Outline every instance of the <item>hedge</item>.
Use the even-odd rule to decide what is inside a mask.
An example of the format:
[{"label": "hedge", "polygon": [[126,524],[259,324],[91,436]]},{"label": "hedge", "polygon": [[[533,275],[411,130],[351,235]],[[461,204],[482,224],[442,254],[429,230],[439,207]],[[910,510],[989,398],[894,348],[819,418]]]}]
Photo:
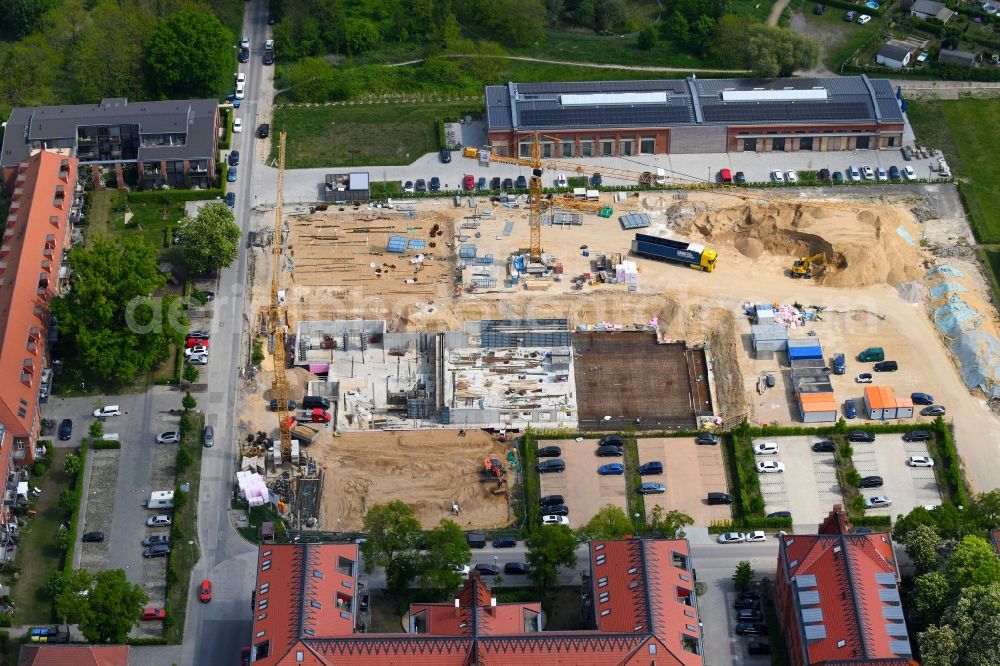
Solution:
[{"label": "hedge", "polygon": [[965,506],[969,506],[969,497],[960,463],[951,428],[944,422],[943,418],[939,417],[932,423],[938,434],[938,451],[943,464],[941,475],[943,479],[949,486],[954,504]]},{"label": "hedge", "polygon": [[709,526],[709,533],[722,533],[736,529],[773,529],[782,530],[791,529],[793,520],[791,517],[768,517],[753,516],[740,519],[724,520],[712,520]]},{"label": "hedge", "polygon": [[121,442],[116,440],[105,440],[102,439],[98,440],[92,440],[91,445],[94,450],[117,450],[121,449]]},{"label": "hedge", "polygon": [[175,202],[198,201],[209,199],[215,199],[224,197],[224,191],[220,188],[211,188],[207,189],[181,189],[159,190],[132,191],[128,193],[129,200],[138,203],[143,202],[166,203]]},{"label": "hedge", "polygon": [[537,468],[537,434],[529,429],[521,438],[522,484],[523,488],[524,506],[522,512],[522,522],[529,532],[541,522],[541,514],[539,502],[540,498],[540,480]]},{"label": "hedge", "polygon": [[[80,518],[79,513],[84,484],[84,479],[88,450],[88,443],[85,438],[81,443],[80,450],[80,458],[81,464],[74,481],[72,491],[74,499],[74,507],[70,521],[70,534],[76,539]],[[62,571],[68,575],[73,571],[73,565],[72,548],[66,553]]]},{"label": "hedge", "polygon": [[850,521],[854,526],[881,527],[891,527],[891,517],[888,515],[864,515],[862,516],[851,516]]}]

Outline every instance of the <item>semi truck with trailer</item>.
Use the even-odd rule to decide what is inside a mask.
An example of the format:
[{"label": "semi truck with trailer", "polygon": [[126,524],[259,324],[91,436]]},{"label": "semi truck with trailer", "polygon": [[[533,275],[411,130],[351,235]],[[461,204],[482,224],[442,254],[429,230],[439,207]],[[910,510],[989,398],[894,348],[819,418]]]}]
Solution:
[{"label": "semi truck with trailer", "polygon": [[633,255],[677,263],[707,272],[712,272],[716,266],[717,260],[717,252],[700,244],[663,238],[637,233],[631,247]]}]

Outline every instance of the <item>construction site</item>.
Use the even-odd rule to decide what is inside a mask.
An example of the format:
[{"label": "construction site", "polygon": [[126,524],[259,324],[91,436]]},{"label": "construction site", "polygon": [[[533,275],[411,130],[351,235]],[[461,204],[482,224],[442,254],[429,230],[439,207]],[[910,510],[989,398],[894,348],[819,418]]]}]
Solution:
[{"label": "construction site", "polygon": [[[795,423],[794,393],[759,389],[764,374],[789,375],[779,361],[754,357],[745,302],[817,304],[823,316],[786,325],[790,337],[819,334],[828,350],[851,353],[876,344],[889,348],[915,390],[950,386],[949,413],[974,417],[996,371],[980,358],[974,386],[958,357],[933,340],[947,340],[932,320],[929,270],[946,259],[966,276],[980,276],[971,253],[953,250],[964,242],[961,225],[937,214],[931,200],[918,192],[825,191],[819,200],[744,189],[662,190],[598,194],[597,199],[541,195],[541,179],[552,175],[536,167],[530,194],[419,199],[329,208],[322,206],[261,216],[258,238],[268,238],[253,248],[255,334],[264,342],[265,360],[247,388],[240,419],[247,433],[267,433],[243,455],[242,468],[259,470],[269,482],[287,472],[323,489],[306,511],[311,526],[328,530],[357,528],[367,507],[397,498],[411,505],[426,528],[449,516],[466,528],[499,527],[515,520],[509,499],[520,470],[513,434],[526,428],[595,431],[719,428],[747,419],[757,423]],[[329,406],[318,410],[271,410],[270,401],[300,400],[320,396]],[[983,333],[996,334],[996,317],[985,295],[972,303],[981,310]],[[984,291],[986,283],[969,278],[969,290]]]}]

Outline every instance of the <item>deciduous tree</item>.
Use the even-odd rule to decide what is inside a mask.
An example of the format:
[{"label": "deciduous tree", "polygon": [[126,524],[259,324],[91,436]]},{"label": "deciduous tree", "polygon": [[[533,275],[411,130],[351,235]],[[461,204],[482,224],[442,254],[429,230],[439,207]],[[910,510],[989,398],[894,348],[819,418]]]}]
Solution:
[{"label": "deciduous tree", "polygon": [[981,537],[967,536],[961,540],[952,553],[945,566],[944,571],[945,576],[952,588],[953,593],[958,594],[961,590],[974,586],[984,586],[1000,582],[1000,562],[991,544]]},{"label": "deciduous tree", "polygon": [[749,561],[743,560],[738,563],[736,568],[732,577],[735,587],[738,591],[742,591],[748,588],[753,581],[754,571]]},{"label": "deciduous tree", "polygon": [[584,536],[594,540],[608,540],[619,539],[628,534],[632,534],[635,530],[634,524],[621,508],[614,505],[608,504],[601,508],[598,512],[587,524],[580,528],[579,532]]},{"label": "deciduous tree", "polygon": [[82,569],[74,569],[64,575],[61,571],[58,578],[50,577],[46,587],[47,591],[55,596],[55,605],[58,618],[65,623],[79,623],[89,611],[88,598],[89,594],[81,594],[81,592],[88,591],[93,583],[93,578],[90,573]]},{"label": "deciduous tree", "polygon": [[420,526],[411,508],[403,502],[396,500],[387,504],[375,505],[363,516],[363,524],[366,535],[366,541],[360,545],[369,574],[374,567],[382,567],[386,570],[387,583],[391,589],[400,590],[405,589],[416,573],[417,565],[415,550]]},{"label": "deciduous tree", "polygon": [[27,35],[35,31],[39,26],[43,15],[56,4],[53,0],[0,0],[0,14],[3,18],[3,29],[18,37]]},{"label": "deciduous tree", "polygon": [[905,539],[901,541],[916,569],[919,574],[935,571],[940,565],[941,561],[938,551],[942,544],[942,540],[934,529],[927,525],[919,525],[907,533]]},{"label": "deciduous tree", "polygon": [[148,597],[140,585],[129,583],[122,569],[100,571],[94,577],[94,585],[87,597],[87,609],[79,623],[80,630],[91,643],[124,643],[130,631],[138,622],[143,605],[148,601]]},{"label": "deciduous tree", "polygon": [[526,560],[529,568],[528,577],[540,588],[544,589],[556,585],[559,567],[570,567],[575,565],[577,541],[572,531],[565,525],[544,525],[532,532],[527,541],[528,550]]},{"label": "deciduous tree", "polygon": [[151,89],[165,98],[183,99],[190,97],[215,97],[222,86],[232,77],[234,37],[211,10],[186,9],[161,19],[145,47],[145,65]]},{"label": "deciduous tree", "polygon": [[661,506],[657,505],[652,510],[648,524],[649,531],[660,538],[685,538],[683,527],[693,525],[693,517],[676,510],[665,511]]},{"label": "deciduous tree", "polygon": [[748,26],[747,65],[759,76],[771,78],[780,76],[785,77],[790,76],[797,70],[814,68],[819,60],[819,47],[816,41],[798,34],[789,29],[758,24]]},{"label": "deciduous tree", "polygon": [[422,559],[422,564],[420,574],[421,586],[427,589],[444,591],[456,588],[461,584],[462,576],[455,568],[470,563],[471,551],[467,541],[459,525],[452,520],[442,519],[439,525],[425,534],[424,543],[426,552]]},{"label": "deciduous tree", "polygon": [[952,598],[951,590],[948,581],[942,573],[936,571],[919,575],[914,582],[914,590],[912,598],[913,609],[923,622],[929,624],[940,622],[942,616]]},{"label": "deciduous tree", "polygon": [[209,273],[230,265],[238,258],[241,230],[235,222],[233,213],[226,204],[212,203],[201,207],[196,217],[184,217],[179,224],[178,240],[184,254],[184,259],[190,270],[195,273]]}]

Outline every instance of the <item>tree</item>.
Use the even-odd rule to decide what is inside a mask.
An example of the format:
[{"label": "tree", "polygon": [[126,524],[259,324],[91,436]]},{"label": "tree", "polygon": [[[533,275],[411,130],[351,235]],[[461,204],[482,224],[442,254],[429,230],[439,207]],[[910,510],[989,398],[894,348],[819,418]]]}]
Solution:
[{"label": "tree", "polygon": [[63,553],[65,553],[73,546],[73,536],[66,527],[60,526],[60,527],[56,534],[54,539],[57,549]]},{"label": "tree", "polygon": [[103,422],[99,420],[94,420],[91,424],[88,429],[88,433],[92,439],[101,439],[104,433]]},{"label": "tree", "polygon": [[971,536],[966,536],[958,543],[944,567],[945,576],[951,586],[953,593],[958,594],[962,589],[978,585],[983,586],[1000,582],[1000,562],[991,544],[981,537]]},{"label": "tree", "polygon": [[122,569],[100,571],[94,577],[94,585],[87,597],[87,609],[79,623],[80,630],[90,643],[124,643],[133,626],[138,624],[141,611],[148,598],[140,585],[129,583]]},{"label": "tree", "polygon": [[186,363],[184,367],[183,374],[184,380],[191,384],[195,383],[199,378],[199,371],[198,367],[191,363]]},{"label": "tree", "polygon": [[171,343],[180,343],[180,331],[166,322],[163,313],[170,310],[171,299],[154,300],[151,295],[166,284],[166,279],[158,273],[157,251],[142,239],[129,236],[116,241],[97,236],[88,249],[77,248],[70,251],[71,287],[68,292],[53,299],[52,312],[59,322],[60,333],[75,363],[86,375],[104,383],[121,384],[130,382],[140,373],[146,372],[167,358]]},{"label": "tree", "polygon": [[708,53],[712,45],[714,36],[716,31],[716,20],[709,16],[703,14],[695,23],[691,25],[689,39],[688,44],[702,53]]},{"label": "tree", "polygon": [[819,47],[816,41],[799,35],[789,29],[770,26],[755,23],[748,26],[747,60],[745,64],[752,69],[756,75],[769,78],[779,76],[786,77],[792,75],[796,70],[814,68],[819,60]]},{"label": "tree", "polygon": [[400,501],[396,500],[387,504],[375,505],[363,516],[363,526],[367,536],[366,541],[360,545],[369,574],[374,567],[382,567],[386,570],[387,586],[396,591],[405,590],[417,571],[418,562],[415,551],[420,525],[414,515],[412,508]]},{"label": "tree", "polygon": [[685,533],[682,527],[693,525],[693,517],[676,510],[664,511],[662,507],[657,505],[652,510],[648,524],[649,531],[658,537],[671,539],[678,538],[685,538]]},{"label": "tree", "polygon": [[732,577],[735,587],[737,591],[742,591],[748,588],[752,583],[754,576],[754,571],[749,561],[744,560],[739,562]]},{"label": "tree", "polygon": [[186,446],[182,443],[175,455],[175,466],[178,473],[184,472],[193,462],[193,458],[192,455]]},{"label": "tree", "polygon": [[920,649],[921,663],[925,666],[955,666],[960,663],[958,638],[952,628],[948,626],[932,626],[918,635],[918,642]]},{"label": "tree", "polygon": [[562,17],[563,12],[565,8],[565,4],[564,0],[545,0],[545,5],[548,24],[553,26],[559,23]]},{"label": "tree", "polygon": [[994,529],[1000,529],[1000,490],[994,490],[978,495],[968,508],[966,515],[966,522],[975,525],[984,535]]},{"label": "tree", "polygon": [[[81,459],[79,455],[72,453],[67,455],[64,464],[64,470],[69,477],[76,477],[80,470],[82,465]],[[99,423],[99,421],[95,421],[95,423]]]},{"label": "tree", "polygon": [[459,525],[452,520],[442,519],[439,525],[425,534],[424,543],[426,550],[420,572],[421,586],[426,589],[445,591],[454,589],[461,584],[462,577],[456,568],[469,563],[471,559],[471,549]]},{"label": "tree", "polygon": [[905,538],[902,542],[919,575],[936,570],[940,565],[940,558],[938,551],[942,544],[942,540],[935,530],[927,525],[919,525],[907,533]]},{"label": "tree", "polygon": [[197,404],[197,402],[193,395],[188,391],[182,399],[182,406],[185,411],[189,411],[195,408]]},{"label": "tree", "polygon": [[652,25],[648,25],[639,32],[637,43],[640,49],[649,50],[655,47],[658,37],[658,33],[656,27]]},{"label": "tree", "polygon": [[601,32],[609,32],[614,30],[618,26],[624,23],[626,18],[626,9],[623,0],[593,0],[593,26],[596,31]]},{"label": "tree", "polygon": [[110,0],[99,0],[83,22],[71,48],[72,55],[66,62],[70,83],[69,92],[73,101],[80,103],[89,103],[105,97],[126,97],[130,99],[144,99],[147,95],[142,67],[143,46],[155,28],[156,18],[151,9],[138,3],[127,3]]},{"label": "tree", "polygon": [[212,203],[202,207],[195,218],[185,217],[179,222],[178,241],[183,250],[185,263],[193,273],[211,273],[222,267],[228,267],[238,258],[241,230],[234,220],[233,212],[224,203]]},{"label": "tree", "polygon": [[918,576],[914,581],[914,589],[912,599],[913,609],[923,622],[930,624],[939,622],[952,597],[949,583],[943,574],[935,571]]},{"label": "tree", "polygon": [[[749,21],[749,17],[726,14],[717,19],[711,48],[712,52],[719,61],[742,63],[746,62],[747,27]],[[843,422],[846,428],[846,421]]]},{"label": "tree", "polygon": [[77,506],[76,496],[74,492],[68,488],[61,490],[60,492],[58,504],[59,508],[67,515],[71,515],[73,510]]},{"label": "tree", "polygon": [[211,10],[186,9],[168,16],[157,23],[154,33],[146,43],[144,63],[151,89],[164,98],[182,99],[192,97],[217,97],[218,91],[231,79],[233,68],[233,36]]},{"label": "tree", "polygon": [[284,66],[281,82],[284,88],[282,92],[294,101],[308,101],[321,102],[335,99],[335,71],[332,66],[321,57],[307,57]]},{"label": "tree", "polygon": [[610,540],[619,539],[628,534],[632,534],[635,530],[634,524],[621,508],[614,505],[608,504],[601,508],[591,520],[579,530],[581,535],[594,540]]},{"label": "tree", "polygon": [[35,31],[39,26],[42,17],[55,3],[51,0],[0,0],[0,16],[4,17],[4,29],[9,31],[17,37],[23,37]]},{"label": "tree", "polygon": [[675,10],[671,15],[665,24],[666,36],[671,40],[678,44],[686,44],[689,38],[689,23],[683,13]]},{"label": "tree", "polygon": [[528,577],[537,587],[544,589],[556,585],[557,581],[558,568],[562,566],[571,567],[576,564],[576,555],[577,541],[572,531],[566,525],[544,525],[532,532],[527,541],[528,551],[526,557],[529,570]]},{"label": "tree", "polygon": [[379,29],[372,21],[362,18],[347,18],[342,22],[344,33],[344,41],[348,54],[352,55],[364,53],[375,47],[382,39]]},{"label": "tree", "polygon": [[90,573],[82,569],[74,569],[59,578],[58,582],[51,578],[47,584],[47,592],[55,592],[56,598],[55,606],[58,617],[65,623],[79,623],[89,611],[89,593],[85,595],[80,593],[86,590],[90,590],[93,580]]},{"label": "tree", "polygon": [[[941,631],[925,631],[920,638],[922,664],[946,664],[953,666],[986,666],[1000,663],[1000,582],[987,585],[976,585],[963,589],[944,616]],[[925,644],[929,655],[924,654]]]}]

